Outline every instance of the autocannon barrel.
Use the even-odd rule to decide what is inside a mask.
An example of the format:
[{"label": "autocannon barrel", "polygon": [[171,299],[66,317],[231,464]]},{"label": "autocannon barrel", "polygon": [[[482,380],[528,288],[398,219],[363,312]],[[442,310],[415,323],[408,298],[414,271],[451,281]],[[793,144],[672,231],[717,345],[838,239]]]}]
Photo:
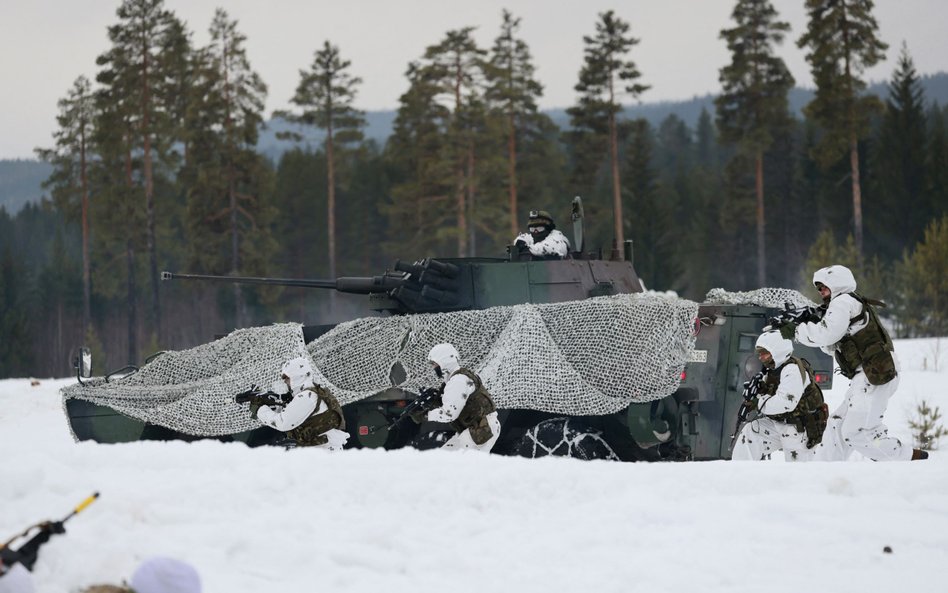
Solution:
[{"label": "autocannon barrel", "polygon": [[364,277],[341,277],[334,280],[310,279],[296,279],[257,277],[224,276],[197,274],[182,274],[163,271],[161,275],[161,280],[200,280],[246,284],[299,287],[306,288],[323,288],[334,289],[340,292],[362,294],[382,293],[401,286],[405,281],[405,275],[388,273],[382,276]]}]

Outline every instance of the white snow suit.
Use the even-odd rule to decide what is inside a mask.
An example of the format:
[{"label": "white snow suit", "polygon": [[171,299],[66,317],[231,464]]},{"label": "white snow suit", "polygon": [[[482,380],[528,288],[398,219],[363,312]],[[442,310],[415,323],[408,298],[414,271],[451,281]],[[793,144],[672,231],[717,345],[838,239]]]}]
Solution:
[{"label": "white snow suit", "polygon": [[[898,438],[888,437],[883,419],[889,400],[899,385],[899,361],[892,351],[897,377],[882,385],[870,385],[863,368],[859,366],[841,405],[831,413],[821,444],[816,447],[816,459],[828,461],[845,461],[854,450],[875,461],[910,460],[913,448],[904,446]],[[850,321],[863,312],[863,305],[849,293],[856,291],[856,283],[851,271],[846,267],[835,265],[818,270],[813,277],[814,285],[818,282],[830,289],[832,296],[822,321],[802,324],[796,328],[795,339],[802,344],[821,348],[829,354],[834,354],[839,342],[844,336],[856,334],[867,326],[868,319],[855,322]]]},{"label": "white snow suit", "polygon": [[[433,348],[429,354],[429,361],[439,365],[446,382],[442,397],[442,406],[427,412],[427,420],[443,423],[451,423],[459,417],[467,402],[468,397],[475,392],[476,387],[473,381],[465,375],[457,372],[460,368],[458,354],[455,348],[449,344],[439,344]],[[475,443],[470,433],[470,429],[466,429],[449,439],[442,447],[449,450],[472,449],[489,452],[501,434],[498,413],[494,411],[485,416],[492,434],[489,440],[479,445]]]},{"label": "white snow suit", "polygon": [[568,256],[570,245],[569,241],[563,233],[554,228],[545,239],[535,243],[531,234],[527,233],[522,233],[516,237],[515,241],[523,241],[527,246],[531,254],[535,256],[542,257],[557,256],[562,259]]},{"label": "white snow suit", "polygon": [[[262,423],[283,432],[288,432],[300,426],[312,416],[326,412],[329,408],[325,401],[321,400],[315,391],[314,375],[311,364],[303,357],[287,361],[282,368],[282,374],[290,378],[290,389],[294,397],[281,411],[272,406],[262,406],[257,412],[257,418]],[[350,436],[346,431],[332,429],[322,434],[329,440],[324,444],[315,446],[332,450],[341,450]]]},{"label": "white snow suit", "polygon": [[[797,408],[810,381],[809,377],[802,375],[797,364],[791,363],[781,368],[779,384],[774,395],[761,394],[758,398],[758,410],[761,416],[745,424],[736,440],[732,455],[732,460],[747,461],[759,461],[766,455],[783,449],[785,461],[808,461],[813,459],[813,452],[806,447],[806,433],[797,431],[796,426],[766,416],[785,414]],[[766,332],[759,337],[756,345],[770,352],[776,368],[786,363],[792,354],[792,342],[782,338],[778,332]]]}]

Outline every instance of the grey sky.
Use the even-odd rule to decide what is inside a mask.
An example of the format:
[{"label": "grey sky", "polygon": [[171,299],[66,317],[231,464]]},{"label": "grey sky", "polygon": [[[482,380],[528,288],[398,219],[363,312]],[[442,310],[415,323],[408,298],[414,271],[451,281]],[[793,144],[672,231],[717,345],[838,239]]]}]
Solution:
[{"label": "grey sky", "polygon": [[[539,80],[546,89],[540,107],[567,107],[575,101],[574,85],[582,62],[582,36],[592,34],[598,13],[611,9],[631,24],[632,35],[642,40],[630,54],[643,74],[641,81],[653,87],[640,98],[644,102],[683,99],[718,91],[718,69],[729,61],[727,49],[718,36],[720,30],[729,26],[734,0],[478,0],[474,3],[445,0],[348,0],[332,2],[309,0],[166,0],[166,5],[188,24],[198,46],[208,42],[207,30],[216,7],[222,5],[248,39],[246,45],[251,64],[268,85],[267,116],[275,109],[288,108],[302,68],[309,68],[314,51],[327,39],[340,47],[343,57],[352,61],[352,73],[363,78],[356,104],[366,110],[393,109],[407,85],[404,73],[409,62],[420,57],[426,46],[438,43],[448,30],[476,25],[476,40],[488,50],[498,32],[503,7],[522,19],[521,35],[531,48]],[[115,23],[119,0],[0,0],[0,70],[4,86],[0,95],[0,158],[31,158],[34,146],[51,146],[57,105],[79,74],[95,78],[95,57],[109,48],[106,27]],[[883,40],[890,44],[886,62],[866,73],[868,80],[889,80],[902,42],[906,41],[920,74],[948,70],[948,0],[877,0],[875,12]],[[790,22],[793,30],[780,52],[800,86],[813,86],[803,52],[794,43],[805,28],[804,0],[773,0],[783,20]]]}]

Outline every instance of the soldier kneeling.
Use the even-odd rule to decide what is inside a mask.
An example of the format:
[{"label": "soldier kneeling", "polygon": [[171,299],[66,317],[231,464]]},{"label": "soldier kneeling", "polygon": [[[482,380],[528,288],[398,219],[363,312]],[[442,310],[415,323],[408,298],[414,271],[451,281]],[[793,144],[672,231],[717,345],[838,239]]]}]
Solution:
[{"label": "soldier kneeling", "polygon": [[284,406],[254,404],[251,408],[251,415],[259,420],[263,424],[284,432],[301,447],[313,446],[335,450],[342,449],[349,436],[345,429],[345,422],[342,408],[334,396],[326,389],[315,383],[313,370],[308,360],[301,357],[289,361],[283,365],[281,377],[293,398]]},{"label": "soldier kneeling", "polygon": [[[444,444],[442,448],[449,449],[473,449],[489,452],[500,435],[500,424],[493,400],[476,373],[460,366],[458,353],[453,345],[444,343],[434,346],[429,353],[428,359],[438,377],[444,380],[441,396],[433,398],[427,407],[426,419],[433,422],[448,423],[457,433]],[[417,416],[416,421],[423,419]]]},{"label": "soldier kneeling", "polygon": [[765,455],[783,449],[786,461],[808,461],[813,459],[813,447],[820,443],[828,416],[828,410],[808,362],[792,356],[792,342],[782,337],[779,332],[766,332],[759,337],[756,343],[757,354],[765,368],[761,372],[762,384],[756,396],[744,402],[744,406],[758,412],[758,417],[745,424],[738,438],[732,454],[734,460],[761,460]]}]

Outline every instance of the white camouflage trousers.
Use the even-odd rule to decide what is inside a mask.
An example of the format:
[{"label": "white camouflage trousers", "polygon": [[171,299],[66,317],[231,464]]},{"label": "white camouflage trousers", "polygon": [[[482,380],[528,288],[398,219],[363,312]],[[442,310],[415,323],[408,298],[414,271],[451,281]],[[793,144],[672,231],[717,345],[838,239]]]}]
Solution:
[{"label": "white camouflage trousers", "polygon": [[765,417],[760,417],[745,424],[736,440],[732,454],[732,460],[745,461],[759,461],[766,455],[783,449],[786,462],[800,462],[813,460],[813,452],[806,448],[806,435],[797,431],[795,426]]},{"label": "white camouflage trousers", "polygon": [[912,447],[903,446],[899,439],[888,436],[883,419],[889,400],[897,389],[900,379],[898,375],[891,381],[883,385],[874,386],[869,383],[864,372],[859,371],[854,377],[841,405],[831,413],[821,444],[816,447],[816,459],[824,461],[845,461],[855,450],[873,461],[889,461],[910,460],[912,453]]},{"label": "white camouflage trousers", "polygon": [[490,439],[484,443],[480,445],[475,444],[468,429],[457,434],[447,441],[441,448],[448,450],[456,450],[475,449],[480,451],[489,452],[499,437],[500,433],[500,424],[496,410],[486,416],[487,421],[491,429],[492,435]]}]

